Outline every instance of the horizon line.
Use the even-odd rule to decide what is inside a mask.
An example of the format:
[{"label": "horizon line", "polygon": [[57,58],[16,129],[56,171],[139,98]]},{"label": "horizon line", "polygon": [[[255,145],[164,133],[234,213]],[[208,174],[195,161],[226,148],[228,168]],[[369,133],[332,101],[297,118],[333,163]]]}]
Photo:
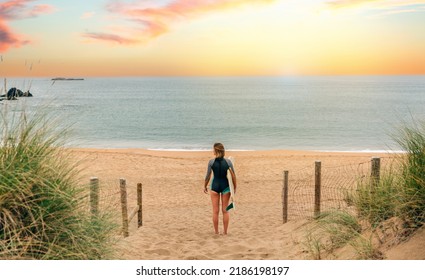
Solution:
[{"label": "horizon line", "polygon": [[371,77],[375,77],[382,76],[380,77],[393,76],[425,76],[425,73],[417,73],[413,74],[296,74],[262,75],[200,75],[94,75],[68,76],[62,75],[58,76],[42,75],[28,75],[24,76],[18,75],[12,75],[4,76],[3,79],[12,78],[46,78],[53,79],[57,78],[74,79],[97,78],[253,78],[262,77],[266,78],[269,77],[271,78],[288,77],[347,77],[351,76],[364,77],[370,76]]}]

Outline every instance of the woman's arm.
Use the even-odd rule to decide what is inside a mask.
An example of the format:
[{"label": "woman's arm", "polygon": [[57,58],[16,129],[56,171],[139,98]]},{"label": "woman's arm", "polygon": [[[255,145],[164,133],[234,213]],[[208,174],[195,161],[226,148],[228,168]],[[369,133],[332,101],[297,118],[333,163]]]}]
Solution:
[{"label": "woman's arm", "polygon": [[234,186],[234,193],[236,193],[237,186],[237,182],[235,173],[233,169],[234,168],[229,168],[231,174],[233,186]]},{"label": "woman's arm", "polygon": [[205,178],[204,189],[204,193],[208,194],[208,184],[211,178],[212,172],[212,165],[214,161],[212,160],[210,160],[209,164],[208,162],[208,167],[207,172]]},{"label": "woman's arm", "polygon": [[208,178],[205,179],[204,189],[204,193],[206,193],[207,195],[208,191],[208,184],[210,180],[211,176],[211,173],[210,173]]}]

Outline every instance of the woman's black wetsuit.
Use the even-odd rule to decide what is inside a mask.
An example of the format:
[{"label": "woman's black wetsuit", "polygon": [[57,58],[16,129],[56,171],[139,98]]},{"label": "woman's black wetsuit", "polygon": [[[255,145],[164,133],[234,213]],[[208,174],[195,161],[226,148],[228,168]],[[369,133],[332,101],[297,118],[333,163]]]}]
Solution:
[{"label": "woman's black wetsuit", "polygon": [[218,193],[222,193],[224,194],[230,192],[229,186],[229,182],[227,176],[227,171],[230,167],[234,173],[234,170],[233,165],[231,161],[227,159],[223,158],[214,158],[216,159],[211,159],[208,164],[208,168],[207,173],[205,179],[208,180],[212,169],[214,176],[213,180],[211,184],[211,190],[212,190]]}]

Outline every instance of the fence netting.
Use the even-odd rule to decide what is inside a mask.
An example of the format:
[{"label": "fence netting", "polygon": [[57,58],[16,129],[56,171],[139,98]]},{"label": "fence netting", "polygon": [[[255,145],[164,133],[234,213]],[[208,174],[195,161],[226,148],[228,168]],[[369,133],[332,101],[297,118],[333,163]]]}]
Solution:
[{"label": "fence netting", "polygon": [[[371,160],[347,164],[328,165],[325,161],[321,161],[320,192],[320,212],[336,210],[352,211],[353,207],[350,200],[351,196],[358,186],[369,183],[371,180],[372,165]],[[288,220],[293,220],[314,217],[315,199],[316,173],[315,166],[313,163],[311,166],[296,170],[288,170]],[[381,158],[381,172],[391,164],[394,158],[390,157]]]},{"label": "fence netting", "polygon": [[[120,179],[112,180],[103,180],[102,178],[92,177],[97,178],[98,190],[98,211],[111,216],[113,221],[121,228],[123,218],[122,203],[122,195],[120,185]],[[125,197],[127,209],[127,217],[131,214],[137,206],[137,184],[140,183],[125,179],[125,190],[126,194]],[[87,202],[87,211],[91,211],[92,206],[91,199],[91,182],[87,180],[87,183],[80,186],[86,191],[84,191]],[[129,222],[129,229],[137,228],[137,215]]]},{"label": "fence netting", "polygon": [[[350,200],[350,196],[355,192],[358,186],[370,183],[372,170],[371,159],[360,158],[357,163],[352,160],[347,164],[340,162],[321,160],[320,212],[324,212],[336,210],[342,210],[354,213],[355,209]],[[287,220],[292,221],[315,217],[315,179],[316,175],[315,162],[313,161],[307,166],[295,170],[288,169],[288,187]],[[121,225],[123,220],[122,201],[120,189],[120,179],[112,180],[104,180],[99,177],[99,211],[106,211],[112,215],[117,224]],[[262,215],[273,215],[277,221],[282,218],[282,195],[283,177],[279,175],[279,179],[274,177],[268,180],[263,178],[257,182],[249,179],[248,184],[259,185],[270,185],[269,189],[275,193],[273,201],[259,198],[255,199],[256,205],[262,209]],[[137,206],[137,184],[141,182],[126,180],[127,217],[129,216]],[[395,161],[395,157],[389,156],[380,158],[381,165],[380,169],[382,175]],[[151,199],[144,201],[143,209],[153,212],[158,211],[156,202]],[[162,203],[162,208],[171,207],[177,211],[182,207],[179,203]],[[137,228],[137,216],[129,222],[130,233]],[[87,205],[90,205],[90,184],[88,180],[84,187],[87,191]],[[147,184],[146,197],[153,192],[152,186]],[[155,192],[165,192],[168,190],[161,188],[155,188]],[[244,201],[239,200],[242,210]],[[252,208],[245,207],[248,212]],[[157,199],[161,199],[159,194]]]}]

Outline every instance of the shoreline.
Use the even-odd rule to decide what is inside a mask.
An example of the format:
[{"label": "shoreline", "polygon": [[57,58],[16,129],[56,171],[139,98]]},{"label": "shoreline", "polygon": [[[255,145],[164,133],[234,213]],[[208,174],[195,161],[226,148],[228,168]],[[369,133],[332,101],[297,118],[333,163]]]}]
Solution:
[{"label": "shoreline", "polygon": [[[334,165],[344,164],[344,162],[353,162],[361,158],[362,162],[370,160],[374,157],[387,158],[393,158],[404,153],[403,152],[365,151],[358,152],[348,151],[322,151],[300,150],[257,150],[253,151],[239,150],[226,150],[225,157],[232,156],[236,158],[237,162],[255,159],[259,159],[267,166],[276,162],[282,162],[290,168],[294,164],[298,166],[304,162],[305,167],[311,164],[305,161],[310,158],[312,164],[316,161],[321,161],[326,162],[326,158],[331,158]],[[197,151],[191,150],[157,150],[137,148],[65,148],[75,155],[81,155],[77,157],[90,157],[95,156],[96,158],[103,154],[105,158],[115,156],[120,158],[131,157],[139,157],[144,160],[147,157],[159,159],[161,158],[178,159],[187,159],[191,158],[196,161],[213,159],[214,155],[212,150],[201,150]]]},{"label": "shoreline", "polygon": [[[299,154],[303,153],[310,154],[377,154],[381,155],[386,154],[402,154],[407,152],[400,150],[370,150],[366,149],[362,150],[319,150],[297,149],[260,149],[256,150],[240,149],[226,149],[226,153],[247,153],[245,154],[254,153],[258,153]],[[113,152],[121,152],[154,153],[212,153],[212,149],[177,149],[135,148],[132,147],[128,148],[119,148],[89,147],[63,147],[68,150],[94,152],[94,151]]]},{"label": "shoreline", "polygon": [[[281,151],[304,151],[308,152],[355,153],[401,153],[405,152],[395,145],[393,147],[389,146],[369,147],[331,147],[327,146],[319,147],[269,147],[265,146],[243,147],[235,147],[229,144],[223,143],[225,145],[226,151],[233,152]],[[125,143],[114,145],[115,144],[95,143],[88,144],[81,143],[65,144],[64,148],[77,149],[88,149],[111,150],[144,150],[166,152],[198,152],[211,151],[213,144],[208,146],[192,145],[164,145],[166,146],[152,144],[150,145],[140,145],[133,143]]]}]

